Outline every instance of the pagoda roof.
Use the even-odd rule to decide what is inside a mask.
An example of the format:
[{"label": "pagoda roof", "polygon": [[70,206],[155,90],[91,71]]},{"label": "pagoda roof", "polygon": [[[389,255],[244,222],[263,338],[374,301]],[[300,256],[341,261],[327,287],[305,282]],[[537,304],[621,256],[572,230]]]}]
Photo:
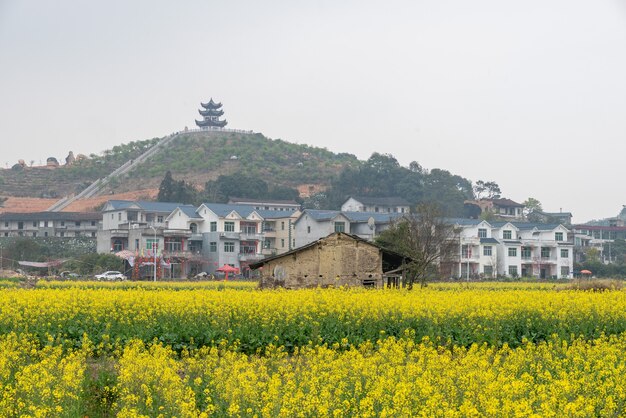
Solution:
[{"label": "pagoda roof", "polygon": [[207,117],[208,116],[218,117],[223,115],[224,113],[224,111],[220,109],[220,110],[211,109],[207,109],[205,110],[200,110],[198,111],[200,115]]},{"label": "pagoda roof", "polygon": [[195,120],[196,125],[200,127],[222,127],[222,128],[227,125],[227,121],[225,120],[222,121],[216,120],[207,119],[202,121]]},{"label": "pagoda roof", "polygon": [[222,103],[221,102],[217,103],[212,100],[212,97],[208,103],[202,103],[201,101],[201,106],[206,109],[219,109],[222,105]]}]

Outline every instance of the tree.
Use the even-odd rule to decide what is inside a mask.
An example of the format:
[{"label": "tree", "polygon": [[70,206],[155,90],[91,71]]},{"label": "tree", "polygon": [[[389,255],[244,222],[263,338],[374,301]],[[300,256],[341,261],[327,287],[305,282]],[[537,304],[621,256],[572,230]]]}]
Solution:
[{"label": "tree", "polygon": [[163,202],[171,202],[174,192],[175,182],[170,171],[168,170],[160,184],[159,189],[157,200]]},{"label": "tree", "polygon": [[527,217],[533,212],[538,211],[542,211],[542,206],[539,200],[536,199],[532,197],[528,197],[522,204],[524,205],[523,214]]},{"label": "tree", "polygon": [[425,286],[429,277],[437,274],[440,264],[450,261],[458,253],[459,245],[457,235],[454,226],[446,221],[441,215],[437,206],[433,204],[422,204],[418,206],[415,214],[404,216],[392,224],[390,228],[382,232],[376,239],[377,243],[383,247],[396,252],[406,257],[405,267],[407,288],[411,289],[415,283],[420,283],[421,288]]},{"label": "tree", "polygon": [[478,180],[474,186],[474,192],[476,196],[476,199],[480,199],[483,197],[483,193],[485,193],[485,197],[489,199],[496,199],[501,197],[501,191],[499,186],[496,182],[492,181],[488,181]]},{"label": "tree", "polygon": [[165,176],[160,185],[157,200],[163,202],[177,202],[186,204],[190,204],[195,202],[197,195],[195,188],[190,184],[182,180],[177,181],[173,179],[170,171],[167,171]]}]

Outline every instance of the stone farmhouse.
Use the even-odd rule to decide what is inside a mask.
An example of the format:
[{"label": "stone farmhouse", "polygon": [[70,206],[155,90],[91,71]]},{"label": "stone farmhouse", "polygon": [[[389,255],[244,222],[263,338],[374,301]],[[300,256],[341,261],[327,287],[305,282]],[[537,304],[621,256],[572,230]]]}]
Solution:
[{"label": "stone farmhouse", "polygon": [[387,279],[392,280],[404,261],[402,256],[386,250],[356,236],[341,232],[337,232],[311,243],[288,252],[253,263],[250,267],[261,272],[261,287],[273,288],[282,287],[292,289],[317,287],[362,286],[380,288],[389,283]]}]

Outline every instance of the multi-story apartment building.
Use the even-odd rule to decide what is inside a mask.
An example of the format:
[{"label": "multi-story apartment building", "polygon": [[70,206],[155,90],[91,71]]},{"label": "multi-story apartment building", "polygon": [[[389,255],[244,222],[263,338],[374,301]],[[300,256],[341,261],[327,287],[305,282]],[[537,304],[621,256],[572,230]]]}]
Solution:
[{"label": "multi-story apartment building", "polygon": [[167,202],[123,201],[108,201],[102,211],[102,229],[98,234],[98,251],[119,253],[133,263],[137,260],[146,265],[137,273],[141,277],[151,275],[155,255],[162,265],[162,277],[180,277],[204,271],[212,273],[225,264],[238,268],[247,275],[248,264],[269,255],[275,255],[293,249],[293,223],[300,211],[274,210],[256,210],[252,205],[237,205],[206,203],[198,207]]},{"label": "multi-story apartment building", "polygon": [[562,225],[515,222],[488,222],[479,220],[461,219],[450,220],[459,231],[459,263],[456,276],[461,278],[478,277],[486,278],[499,276],[512,277],[571,278],[573,273],[573,243],[568,237],[569,230]]},{"label": "multi-story apartment building", "polygon": [[4,213],[0,214],[0,237],[14,237],[18,236],[29,237],[87,237],[96,239],[99,222],[102,220],[100,212],[38,212],[34,213]]}]

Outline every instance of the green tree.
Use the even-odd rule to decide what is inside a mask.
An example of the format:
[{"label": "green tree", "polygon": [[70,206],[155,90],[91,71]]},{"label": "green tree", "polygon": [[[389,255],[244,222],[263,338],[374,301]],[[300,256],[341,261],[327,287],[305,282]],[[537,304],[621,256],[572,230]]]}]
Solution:
[{"label": "green tree", "polygon": [[168,170],[160,184],[159,188],[159,192],[157,198],[158,201],[163,202],[169,202],[173,201],[174,192],[175,186],[175,182],[170,171]]}]

